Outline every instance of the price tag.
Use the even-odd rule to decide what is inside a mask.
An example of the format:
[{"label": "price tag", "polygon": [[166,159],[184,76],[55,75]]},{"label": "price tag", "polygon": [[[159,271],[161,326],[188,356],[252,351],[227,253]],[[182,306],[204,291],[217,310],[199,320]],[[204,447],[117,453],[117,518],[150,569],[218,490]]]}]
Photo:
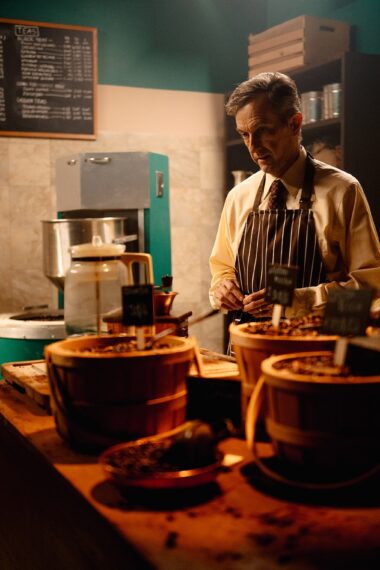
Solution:
[{"label": "price tag", "polygon": [[147,326],[152,325],[154,321],[153,294],[153,285],[148,284],[144,285],[128,285],[122,287],[123,325]]},{"label": "price tag", "polygon": [[297,267],[280,265],[281,264],[269,264],[267,272],[267,282],[265,298],[268,301],[275,304],[285,306],[291,306],[292,304],[294,290],[296,286],[297,271]]},{"label": "price tag", "polygon": [[373,290],[368,288],[355,290],[351,289],[336,290],[329,292],[321,332],[344,336],[355,336],[364,335],[367,327],[373,294]]}]

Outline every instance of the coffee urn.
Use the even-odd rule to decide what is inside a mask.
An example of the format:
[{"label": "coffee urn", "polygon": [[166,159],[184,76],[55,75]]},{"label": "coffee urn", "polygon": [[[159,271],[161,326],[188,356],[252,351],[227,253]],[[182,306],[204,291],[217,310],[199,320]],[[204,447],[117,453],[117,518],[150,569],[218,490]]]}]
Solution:
[{"label": "coffee urn", "polygon": [[171,247],[170,224],[168,156],[147,152],[91,152],[71,155],[59,158],[56,164],[56,186],[58,219],[95,218],[123,218],[125,227],[122,233],[126,236],[135,236],[135,240],[127,240],[126,251],[132,251],[150,253],[153,259],[154,283],[160,286],[162,275],[171,275]]}]

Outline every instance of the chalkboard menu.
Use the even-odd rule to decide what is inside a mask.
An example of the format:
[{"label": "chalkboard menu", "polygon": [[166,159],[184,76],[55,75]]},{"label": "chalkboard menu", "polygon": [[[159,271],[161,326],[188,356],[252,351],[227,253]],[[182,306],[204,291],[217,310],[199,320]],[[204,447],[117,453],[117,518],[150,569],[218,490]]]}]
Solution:
[{"label": "chalkboard menu", "polygon": [[42,23],[17,20],[0,19],[0,135],[91,139],[95,139],[95,92],[97,73],[97,34],[95,28]]}]

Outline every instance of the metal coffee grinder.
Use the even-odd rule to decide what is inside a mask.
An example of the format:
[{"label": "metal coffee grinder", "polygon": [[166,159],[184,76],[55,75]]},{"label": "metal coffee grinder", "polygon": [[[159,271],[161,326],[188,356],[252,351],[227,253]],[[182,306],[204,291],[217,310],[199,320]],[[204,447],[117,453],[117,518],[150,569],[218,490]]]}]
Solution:
[{"label": "metal coffee grinder", "polygon": [[[169,195],[169,165],[167,156],[148,152],[121,152],[101,153],[97,152],[77,154],[59,158],[56,164],[57,219],[46,223],[44,229],[44,252],[50,251],[48,255],[44,255],[44,274],[63,291],[64,279],[71,262],[69,248],[75,244],[91,243],[94,235],[100,235],[104,243],[125,244],[125,252],[147,253],[152,256],[155,289],[162,291],[163,277],[172,275]],[[163,314],[156,314],[156,329],[175,325],[179,334],[187,336],[187,320],[191,313],[173,314],[168,311]],[[134,275],[134,283],[145,282],[144,266],[140,265],[140,275]],[[74,228],[75,224],[86,225],[86,229],[79,227]],[[61,294],[59,306],[63,307],[64,301]]]},{"label": "metal coffee grinder", "polygon": [[167,156],[146,152],[114,152],[110,153],[82,153],[59,158],[56,164],[57,219],[42,221],[43,245],[43,273],[58,289],[58,308],[52,311],[45,307],[35,308],[16,315],[10,314],[0,315],[0,339],[1,363],[42,359],[45,344],[64,338],[66,334],[63,318],[64,294],[64,280],[71,263],[70,250],[72,246],[91,242],[95,235],[100,236],[104,243],[124,244],[126,251],[150,253],[153,259],[154,280],[159,286],[162,275],[171,275],[171,253],[168,166]]},{"label": "metal coffee grinder", "polygon": [[[88,219],[117,218],[122,220],[123,227],[117,230],[118,235],[100,234],[104,243],[124,243],[127,251],[144,252],[152,255],[154,272],[154,284],[161,285],[161,276],[171,274],[171,254],[168,159],[166,156],[147,152],[123,152],[101,153],[97,152],[77,154],[59,158],[56,164],[56,185],[58,220],[73,221],[77,219]],[[70,262],[69,255],[64,259],[61,266],[48,267],[53,251],[45,257],[44,273],[56,284],[67,272]],[[81,237],[77,235],[75,239],[76,243],[68,243],[68,247],[81,243],[92,242],[88,235]],[[64,245],[56,243],[55,248]],[[60,251],[59,256],[68,253]]]},{"label": "metal coffee grinder", "polygon": [[[166,156],[144,152],[114,153],[85,153],[58,158],[56,166],[57,219],[43,221],[43,241],[44,273],[59,289],[59,308],[64,306],[64,286],[71,262],[70,252],[77,246],[93,243],[93,238],[99,236],[103,244],[122,245],[127,253],[148,254],[153,258],[154,282],[161,283],[162,276],[171,274],[171,254],[168,167],[168,160]],[[137,264],[134,268],[134,283],[145,282],[144,266]]]}]

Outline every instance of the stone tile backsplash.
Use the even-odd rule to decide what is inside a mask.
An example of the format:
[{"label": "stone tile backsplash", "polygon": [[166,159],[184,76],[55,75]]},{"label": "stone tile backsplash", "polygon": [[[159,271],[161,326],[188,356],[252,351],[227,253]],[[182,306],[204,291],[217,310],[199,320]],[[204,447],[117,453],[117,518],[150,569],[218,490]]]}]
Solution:
[{"label": "stone tile backsplash", "polygon": [[[173,285],[178,294],[173,305],[174,312],[192,311],[194,316],[210,309],[207,292],[210,278],[208,260],[224,199],[225,184],[224,143],[220,137],[193,137],[187,138],[142,134],[100,132],[96,141],[80,141],[63,139],[41,140],[30,138],[0,138],[0,198],[2,206],[2,215],[0,221],[0,313],[19,312],[26,305],[47,303],[53,308],[57,303],[57,290],[42,273],[42,231],[41,220],[56,218],[55,171],[55,162],[58,157],[84,152],[129,152],[136,151],[160,153],[169,156],[169,173]],[[194,328],[200,345],[213,350],[221,351],[223,334],[222,318],[214,317],[208,323]]]}]

